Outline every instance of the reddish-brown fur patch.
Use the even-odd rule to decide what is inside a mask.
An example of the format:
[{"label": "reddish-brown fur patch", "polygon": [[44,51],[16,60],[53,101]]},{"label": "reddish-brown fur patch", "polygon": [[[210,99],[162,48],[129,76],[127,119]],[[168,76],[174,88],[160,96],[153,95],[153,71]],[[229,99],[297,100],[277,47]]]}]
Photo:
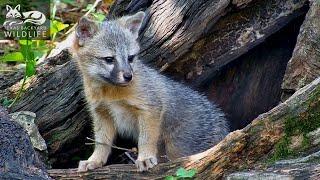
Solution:
[{"label": "reddish-brown fur patch", "polygon": [[[111,85],[99,85],[101,86],[97,88],[93,88],[96,86],[92,83],[97,83],[89,80],[84,80],[84,84],[88,98],[90,98],[87,100],[91,101],[96,102],[94,101],[99,101],[102,99],[109,101],[125,100],[129,100],[134,98],[134,90],[133,85],[134,87],[133,81],[129,86],[123,87]],[[85,77],[84,79],[89,79]],[[86,75],[84,74],[83,74],[84,76]]]}]

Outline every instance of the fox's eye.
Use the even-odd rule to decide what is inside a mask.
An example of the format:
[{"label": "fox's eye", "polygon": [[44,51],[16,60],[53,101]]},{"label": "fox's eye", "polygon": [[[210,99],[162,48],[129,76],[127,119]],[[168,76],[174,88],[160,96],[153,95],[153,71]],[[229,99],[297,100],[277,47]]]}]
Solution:
[{"label": "fox's eye", "polygon": [[129,56],[128,57],[128,62],[131,63],[132,63],[135,57],[135,55],[131,55]]},{"label": "fox's eye", "polygon": [[102,58],[106,63],[110,64],[113,64],[114,60],[114,57],[104,57]]}]

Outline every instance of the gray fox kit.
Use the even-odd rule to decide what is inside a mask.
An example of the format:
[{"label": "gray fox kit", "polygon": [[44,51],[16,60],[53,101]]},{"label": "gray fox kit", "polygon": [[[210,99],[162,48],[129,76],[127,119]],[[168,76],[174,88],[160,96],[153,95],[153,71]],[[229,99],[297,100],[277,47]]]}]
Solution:
[{"label": "gray fox kit", "polygon": [[[82,74],[85,94],[93,120],[95,137],[96,142],[112,143],[117,132],[121,136],[130,137],[137,141],[139,151],[136,165],[140,171],[144,171],[157,165],[159,156],[166,155],[170,160],[204,151],[215,145],[226,136],[229,131],[228,124],[223,113],[216,105],[212,104],[203,96],[193,90],[162,75],[145,65],[138,59],[139,45],[137,41],[138,33],[145,15],[143,11],[130,16],[125,16],[119,19],[98,23],[92,21],[86,18],[81,18],[75,32],[75,38],[72,49],[74,57]],[[96,144],[94,152],[88,160],[79,162],[78,171],[85,171],[101,167],[106,163],[111,150],[110,146]]]}]

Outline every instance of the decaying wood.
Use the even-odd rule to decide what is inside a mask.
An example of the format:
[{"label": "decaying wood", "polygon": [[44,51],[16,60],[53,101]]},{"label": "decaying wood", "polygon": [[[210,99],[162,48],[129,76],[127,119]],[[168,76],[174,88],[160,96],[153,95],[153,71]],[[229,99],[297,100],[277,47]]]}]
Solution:
[{"label": "decaying wood", "polygon": [[[247,3],[251,1],[232,1],[244,5],[248,5],[245,9],[233,11],[232,4],[229,0],[212,1],[200,0],[171,1],[157,0],[151,3],[149,7],[143,6],[140,8],[134,3],[128,5],[126,12],[131,13],[140,9],[145,9],[148,14],[141,35],[141,42],[142,48],[141,59],[156,66],[160,69],[168,71],[168,74],[176,76],[180,79],[186,79],[198,85],[213,75],[220,68],[262,42],[269,36],[277,31],[291,20],[304,12],[303,7],[307,1],[283,0],[276,0],[268,1],[264,0],[254,1],[248,4]],[[116,14],[124,14],[121,11]]]},{"label": "decaying wood", "polygon": [[[66,157],[70,156],[70,154],[75,154],[85,147],[84,143],[85,139],[90,134],[83,133],[83,129],[88,128],[90,120],[86,111],[85,106],[82,89],[82,81],[74,64],[70,60],[70,55],[67,51],[63,51],[55,57],[48,58],[45,63],[41,64],[37,69],[38,73],[38,77],[31,78],[30,87],[21,100],[11,109],[11,112],[16,112],[22,110],[27,110],[35,113],[37,117],[35,122],[38,126],[40,132],[46,141],[48,146],[50,161],[51,163],[67,161]],[[19,88],[15,88],[9,87],[9,88],[2,90],[7,93]],[[79,144],[74,144],[70,148],[69,144],[73,143],[76,137],[80,139],[76,142]],[[56,153],[61,154],[61,157]]]},{"label": "decaying wood", "polygon": [[292,164],[273,167],[263,170],[257,171],[259,170],[253,171],[239,172],[226,176],[226,180],[232,180],[251,179],[274,179],[289,180],[297,178],[297,179],[301,178],[302,179],[320,179],[320,165],[315,163],[298,163],[296,164]]},{"label": "decaying wood", "polygon": [[[90,120],[86,109],[84,108],[85,104],[82,88],[82,82],[77,69],[72,61],[69,61],[62,65],[57,65],[44,72],[39,76],[36,79],[32,85],[32,89],[24,94],[24,98],[20,100],[21,101],[10,110],[14,112],[28,109],[26,110],[36,113],[37,117],[35,122],[38,126],[40,132],[46,141],[50,155],[58,159],[51,160],[53,161],[60,161],[59,157],[55,157],[56,153],[63,151],[68,155],[68,149],[64,148],[81,135],[83,129],[88,127]],[[60,59],[68,54],[65,50],[61,55],[55,58]],[[83,146],[84,146],[84,137],[77,142]],[[78,150],[73,149],[73,153]],[[52,60],[50,60],[49,65]]]},{"label": "decaying wood", "polygon": [[235,131],[229,134],[224,140],[214,147],[202,153],[179,159],[175,161],[160,165],[146,173],[137,173],[135,167],[128,165],[113,165],[104,167],[100,169],[84,173],[78,173],[75,169],[67,170],[61,170],[57,169],[48,171],[53,178],[61,179],[98,178],[146,179],[162,178],[168,175],[172,175],[177,168],[182,166],[188,169],[195,168],[197,171],[197,178],[202,179],[216,179],[221,178],[227,173],[241,169],[251,167],[260,160],[265,157],[273,149],[275,145],[285,134],[284,127],[289,117],[293,121],[310,121],[306,116],[311,112],[320,116],[320,77],[307,86],[297,92],[286,101],[266,113],[261,115],[245,128],[241,130]]},{"label": "decaying wood", "polygon": [[225,176],[225,178],[229,180],[250,179],[282,179],[280,180],[287,179],[293,179],[297,178],[306,179],[320,179],[320,164],[317,162],[320,157],[320,151],[316,152],[306,156],[288,160],[284,160],[276,162],[275,164],[267,168],[262,169],[256,168],[256,170],[247,170],[245,171],[232,173]]},{"label": "decaying wood", "polygon": [[1,101],[1,97],[6,97],[10,96],[10,92],[7,89],[15,84],[20,80],[23,79],[24,72],[20,70],[17,71],[19,72],[11,72],[0,74],[0,99]]},{"label": "decaying wood", "polygon": [[26,131],[19,125],[15,122],[10,119],[7,112],[0,106],[0,158],[0,179],[50,179],[45,169],[43,164],[36,154]]},{"label": "decaying wood", "polygon": [[[302,8],[305,2],[303,1],[271,0],[273,1],[258,1],[249,5],[244,9],[240,11],[232,12],[221,18],[209,31],[209,35],[202,38],[197,41],[188,53],[178,59],[167,68],[167,71],[174,74],[179,73],[179,76],[185,78],[193,84],[197,86],[204,84],[219,71],[219,69],[261,43],[268,37],[286,25],[291,20],[298,16],[303,12]],[[290,4],[288,7],[287,3]]]},{"label": "decaying wood", "polygon": [[320,13],[320,2],[315,0],[310,2],[310,9],[306,16],[306,18],[301,28],[301,31],[298,38],[296,46],[294,50],[293,55],[291,59],[288,64],[285,76],[283,81],[282,88],[284,91],[289,93],[294,92],[312,81],[320,75],[320,23],[319,19]]}]

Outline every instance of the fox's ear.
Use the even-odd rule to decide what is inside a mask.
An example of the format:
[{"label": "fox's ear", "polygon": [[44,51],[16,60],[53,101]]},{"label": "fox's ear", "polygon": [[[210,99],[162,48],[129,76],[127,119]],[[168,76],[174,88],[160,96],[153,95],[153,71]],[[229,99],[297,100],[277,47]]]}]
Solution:
[{"label": "fox's ear", "polygon": [[138,34],[142,24],[143,20],[145,16],[145,13],[141,11],[131,16],[127,16],[122,18],[120,21],[124,21],[122,23],[125,27],[126,28],[130,30],[136,38],[138,38]]},{"label": "fox's ear", "polygon": [[14,8],[18,11],[20,11],[20,4],[19,4]]},{"label": "fox's ear", "polygon": [[6,10],[8,11],[12,10],[11,6],[10,5],[6,5]]},{"label": "fox's ear", "polygon": [[80,46],[83,46],[85,42],[86,41],[94,36],[98,30],[98,24],[95,22],[91,20],[90,20],[86,17],[82,17],[79,21],[77,26],[76,29],[76,36],[78,40]]}]

